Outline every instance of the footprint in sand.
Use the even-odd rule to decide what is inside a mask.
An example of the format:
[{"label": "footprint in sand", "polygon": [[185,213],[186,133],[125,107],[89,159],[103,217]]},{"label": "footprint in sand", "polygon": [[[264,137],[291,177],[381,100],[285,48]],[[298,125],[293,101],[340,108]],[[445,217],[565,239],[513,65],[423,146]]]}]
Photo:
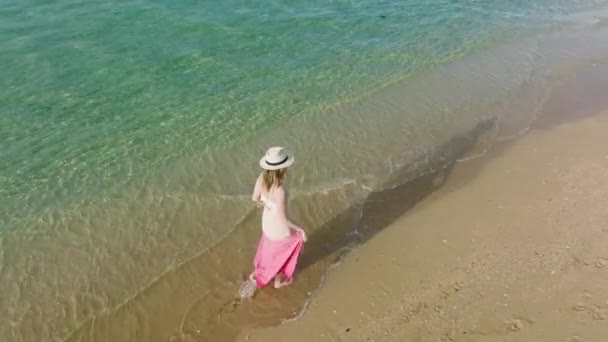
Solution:
[{"label": "footprint in sand", "polygon": [[590,309],[590,313],[591,317],[595,320],[604,320],[608,319],[608,310],[600,308],[599,306],[595,306]]},{"label": "footprint in sand", "polygon": [[583,312],[587,314],[589,316],[594,320],[604,320],[608,319],[608,310],[601,307],[597,305],[587,305],[580,303],[576,304],[571,308],[575,311],[582,312]]},{"label": "footprint in sand", "polygon": [[598,259],[595,264],[596,267],[599,268],[603,268],[607,266],[608,266],[608,259],[604,258],[598,258]]},{"label": "footprint in sand", "polygon": [[517,332],[524,328],[524,325],[531,325],[535,323],[536,322],[532,319],[529,318],[520,316],[515,318],[507,320],[504,322],[506,326],[507,332],[507,333],[512,332]]},{"label": "footprint in sand", "polygon": [[523,321],[520,319],[513,319],[505,321],[508,330],[512,332],[516,332],[522,329],[524,325]]},{"label": "footprint in sand", "polygon": [[449,298],[455,293],[459,292],[463,287],[463,283],[461,282],[457,282],[453,284],[444,288],[441,292],[441,298],[445,300]]},{"label": "footprint in sand", "polygon": [[580,311],[578,312],[585,311],[589,308],[587,306],[581,303],[577,303],[571,308],[575,311]]}]

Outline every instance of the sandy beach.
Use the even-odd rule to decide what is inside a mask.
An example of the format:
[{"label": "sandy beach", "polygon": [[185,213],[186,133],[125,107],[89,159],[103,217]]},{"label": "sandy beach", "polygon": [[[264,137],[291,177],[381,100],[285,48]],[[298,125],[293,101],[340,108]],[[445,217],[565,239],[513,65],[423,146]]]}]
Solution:
[{"label": "sandy beach", "polygon": [[[434,184],[444,184],[400,216],[386,228],[349,254],[341,265],[330,273],[325,284],[313,298],[307,311],[299,319],[275,327],[244,330],[238,341],[583,341],[606,341],[608,336],[608,150],[608,112],[585,112],[566,114],[555,113],[554,120],[539,120],[538,125],[521,138],[499,144],[487,155],[432,175]],[[548,111],[577,110],[563,99],[549,103]],[[395,193],[384,205],[407,200],[408,193]],[[602,98],[595,96],[595,104]],[[382,217],[371,218],[370,223]]]}]

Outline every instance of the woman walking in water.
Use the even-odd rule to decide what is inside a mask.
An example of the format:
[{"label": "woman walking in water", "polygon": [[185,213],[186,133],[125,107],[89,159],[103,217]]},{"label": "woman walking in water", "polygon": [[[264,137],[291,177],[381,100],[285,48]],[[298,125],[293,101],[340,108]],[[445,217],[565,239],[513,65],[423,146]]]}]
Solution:
[{"label": "woman walking in water", "polygon": [[254,261],[254,269],[249,278],[256,283],[259,288],[266,286],[274,278],[274,288],[283,287],[291,283],[300,252],[307,237],[303,229],[289,219],[287,211],[287,195],[283,184],[287,169],[294,162],[294,158],[281,147],[271,147],[260,161],[260,165],[263,170],[256,182],[252,196],[252,200],[263,209],[262,220],[262,229],[263,233],[259,243]]}]

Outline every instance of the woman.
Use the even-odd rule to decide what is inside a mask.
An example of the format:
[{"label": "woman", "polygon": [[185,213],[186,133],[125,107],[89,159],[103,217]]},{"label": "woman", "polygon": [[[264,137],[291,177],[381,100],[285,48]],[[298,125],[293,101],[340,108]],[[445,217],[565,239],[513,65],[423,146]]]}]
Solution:
[{"label": "woman", "polygon": [[292,278],[303,243],[308,239],[303,229],[290,220],[287,213],[287,195],[283,185],[287,168],[293,164],[294,158],[281,147],[271,147],[260,161],[263,172],[257,179],[251,200],[263,209],[262,220],[262,229],[263,233],[259,243],[254,261],[254,272],[250,275],[250,279],[256,282],[257,286],[261,288],[265,286],[274,278],[274,288],[278,288],[288,285],[292,282]]}]

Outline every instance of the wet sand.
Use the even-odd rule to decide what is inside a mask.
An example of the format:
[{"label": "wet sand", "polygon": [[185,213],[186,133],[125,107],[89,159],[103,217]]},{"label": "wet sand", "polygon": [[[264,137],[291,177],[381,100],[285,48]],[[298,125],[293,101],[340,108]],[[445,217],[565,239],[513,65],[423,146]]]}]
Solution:
[{"label": "wet sand", "polygon": [[[413,201],[408,191],[397,191],[376,205],[389,209],[411,201],[412,206],[388,222],[387,215],[368,215],[366,225],[388,225],[348,255],[340,266],[330,273],[325,284],[313,298],[307,311],[298,320],[275,327],[244,330],[238,341],[581,341],[606,341],[608,334],[608,112],[594,113],[565,113],[559,110],[577,111],[559,104],[563,97],[557,97],[546,106],[557,120],[538,120],[539,124],[522,138],[500,144],[484,157],[461,163],[452,168],[429,176],[428,184],[443,184],[429,195]],[[568,117],[578,120],[563,120]]]}]

